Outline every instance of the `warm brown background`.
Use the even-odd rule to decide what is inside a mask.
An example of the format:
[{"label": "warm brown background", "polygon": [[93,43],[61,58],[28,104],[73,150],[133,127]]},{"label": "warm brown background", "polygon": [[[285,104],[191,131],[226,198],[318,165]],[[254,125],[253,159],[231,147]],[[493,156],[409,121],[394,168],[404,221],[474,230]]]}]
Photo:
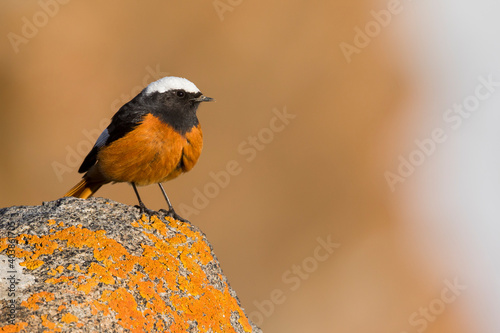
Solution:
[{"label": "warm brown background", "polygon": [[[261,303],[276,289],[282,290],[286,298],[260,325],[267,332],[417,332],[407,321],[410,314],[439,296],[445,280],[455,276],[444,267],[424,264],[417,242],[409,243],[397,215],[397,202],[384,181],[384,170],[395,167],[398,154],[407,147],[405,129],[394,125],[414,90],[411,75],[397,59],[402,54],[401,45],[383,32],[348,65],[339,48],[339,43],[353,41],[354,27],[370,20],[370,10],[386,6],[382,2],[339,0],[333,2],[261,1],[233,1],[232,11],[225,12],[222,21],[210,1],[69,1],[16,53],[6,37],[10,31],[20,35],[24,17],[31,19],[42,7],[35,1],[3,0],[0,4],[0,97],[1,113],[0,206],[33,205],[59,198],[81,178],[74,167],[59,180],[53,168],[54,161],[66,165],[67,148],[75,150],[87,140],[83,129],[96,135],[102,120],[111,117],[119,106],[153,79],[146,68],[159,69],[162,75],[182,76],[191,80],[206,94],[218,102],[202,105],[198,113],[205,133],[205,148],[195,170],[165,185],[175,206],[192,203],[194,191],[211,182],[210,173],[222,170],[231,159],[239,162],[243,170],[198,214],[189,218],[207,234],[225,271],[248,313],[257,311],[256,302]],[[297,116],[249,163],[237,146],[269,125],[274,107]],[[328,238],[342,245],[293,291],[281,275],[314,254],[318,238]],[[425,332],[472,332],[459,308],[459,298]],[[102,187],[98,195],[132,205],[136,204],[135,194],[127,184]],[[157,209],[166,207],[157,186],[140,189],[147,206]]]}]

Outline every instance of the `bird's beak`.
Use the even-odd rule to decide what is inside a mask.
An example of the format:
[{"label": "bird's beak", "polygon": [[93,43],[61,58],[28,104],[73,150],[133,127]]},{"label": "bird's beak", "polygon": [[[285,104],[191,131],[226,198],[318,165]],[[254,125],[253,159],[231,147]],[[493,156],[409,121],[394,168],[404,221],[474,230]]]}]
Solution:
[{"label": "bird's beak", "polygon": [[199,102],[204,102],[215,101],[214,99],[203,95],[200,96],[196,98],[193,98],[192,101]]}]

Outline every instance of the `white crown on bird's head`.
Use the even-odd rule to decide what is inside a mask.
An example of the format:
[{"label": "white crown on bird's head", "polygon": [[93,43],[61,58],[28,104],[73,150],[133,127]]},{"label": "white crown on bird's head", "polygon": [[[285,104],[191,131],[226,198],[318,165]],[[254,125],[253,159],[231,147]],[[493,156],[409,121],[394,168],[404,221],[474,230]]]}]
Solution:
[{"label": "white crown on bird's head", "polygon": [[144,89],[144,94],[149,95],[155,92],[163,93],[172,90],[183,90],[192,93],[197,93],[201,91],[190,81],[184,78],[171,76],[168,76],[151,83]]}]

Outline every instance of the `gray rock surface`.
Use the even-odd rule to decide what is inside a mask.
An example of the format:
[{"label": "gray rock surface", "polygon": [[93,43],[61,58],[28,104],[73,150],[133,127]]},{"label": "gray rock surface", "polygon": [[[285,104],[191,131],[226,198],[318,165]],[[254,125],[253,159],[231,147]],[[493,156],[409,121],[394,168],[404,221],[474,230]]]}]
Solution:
[{"label": "gray rock surface", "polygon": [[189,223],[167,218],[160,213],[151,217],[142,216],[137,208],[101,198],[80,199],[64,198],[37,206],[21,206],[0,209],[0,262],[2,278],[0,284],[0,331],[51,332],[261,332],[245,315],[234,290],[230,286],[206,237],[198,228]]}]

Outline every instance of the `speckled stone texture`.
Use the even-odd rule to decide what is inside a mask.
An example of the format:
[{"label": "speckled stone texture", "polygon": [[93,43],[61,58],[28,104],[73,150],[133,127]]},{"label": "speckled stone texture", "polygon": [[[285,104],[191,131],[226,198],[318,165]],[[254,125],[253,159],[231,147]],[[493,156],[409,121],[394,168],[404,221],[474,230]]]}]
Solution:
[{"label": "speckled stone texture", "polygon": [[0,209],[0,332],[238,332],[263,332],[247,319],[234,290],[230,286],[206,237],[200,230],[188,222],[178,221],[159,213],[150,217],[142,215],[137,208],[100,198],[83,199],[64,198],[37,206],[23,206]]}]

